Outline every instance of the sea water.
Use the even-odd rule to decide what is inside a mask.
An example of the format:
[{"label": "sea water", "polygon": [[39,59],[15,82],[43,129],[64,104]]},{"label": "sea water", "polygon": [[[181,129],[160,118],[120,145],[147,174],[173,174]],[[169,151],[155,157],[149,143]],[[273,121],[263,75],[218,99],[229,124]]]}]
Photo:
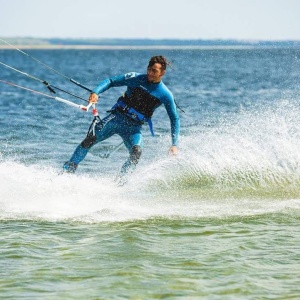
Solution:
[{"label": "sea water", "polygon": [[[143,128],[144,146],[141,162],[124,187],[117,187],[114,179],[128,155],[125,147],[113,152],[121,140],[117,135],[93,147],[74,175],[61,174],[63,163],[69,159],[75,148],[84,138],[93,117],[91,112],[84,112],[38,94],[0,83],[0,255],[0,299],[300,299],[300,293],[300,230],[300,49],[266,49],[258,48],[220,49],[86,50],[26,50],[30,55],[64,74],[66,78],[46,68],[32,59],[15,50],[0,50],[0,61],[84,98],[88,98],[88,93],[68,81],[69,77],[93,89],[104,78],[127,72],[145,72],[149,58],[153,55],[165,55],[173,64],[163,79],[173,93],[180,108],[181,131],[178,157],[169,157],[167,153],[170,146],[170,123],[164,107],[157,109],[153,119],[155,138],[152,137],[147,126]],[[43,83],[1,66],[0,79],[51,95]],[[113,88],[101,95],[97,106],[102,118],[126,88]],[[57,91],[57,96],[85,105],[84,101]],[[102,157],[107,153],[111,154],[109,158]]]}]

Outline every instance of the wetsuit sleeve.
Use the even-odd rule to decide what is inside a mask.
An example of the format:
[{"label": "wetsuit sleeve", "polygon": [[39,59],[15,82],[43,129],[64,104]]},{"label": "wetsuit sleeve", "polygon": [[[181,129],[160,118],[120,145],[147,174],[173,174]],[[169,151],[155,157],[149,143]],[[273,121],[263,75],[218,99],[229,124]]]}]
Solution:
[{"label": "wetsuit sleeve", "polygon": [[92,92],[98,94],[98,95],[104,92],[112,87],[128,86],[133,83],[132,82],[136,80],[137,73],[133,72],[125,74],[124,74],[109,78],[102,81],[92,90]]},{"label": "wetsuit sleeve", "polygon": [[164,105],[166,109],[168,115],[170,119],[171,127],[172,145],[177,146],[178,144],[178,140],[180,129],[180,120],[172,94],[170,94],[169,97],[165,98],[162,102]]}]

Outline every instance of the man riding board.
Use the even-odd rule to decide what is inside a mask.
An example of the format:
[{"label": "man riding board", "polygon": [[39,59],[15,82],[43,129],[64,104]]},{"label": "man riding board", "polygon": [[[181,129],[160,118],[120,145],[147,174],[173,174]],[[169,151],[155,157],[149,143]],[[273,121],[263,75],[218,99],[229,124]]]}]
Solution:
[{"label": "man riding board", "polygon": [[168,154],[177,155],[178,151],[178,139],[180,127],[180,122],[173,95],[162,81],[162,77],[166,74],[166,69],[169,64],[164,56],[155,56],[150,59],[147,69],[147,74],[141,74],[133,72],[116,76],[102,81],[93,89],[89,97],[89,103],[97,104],[99,95],[112,87],[128,86],[126,92],[118,99],[116,104],[112,108],[109,115],[95,125],[93,132],[89,132],[86,137],[76,149],[69,161],[66,162],[63,167],[65,172],[74,173],[78,165],[85,157],[91,147],[115,134],[120,136],[129,152],[129,157],[123,165],[120,174],[120,178],[124,178],[127,173],[135,168],[142,154],[142,139],[141,128],[144,123],[148,123],[153,136],[151,117],[156,108],[163,104],[164,105],[170,120],[171,130],[171,146]]}]

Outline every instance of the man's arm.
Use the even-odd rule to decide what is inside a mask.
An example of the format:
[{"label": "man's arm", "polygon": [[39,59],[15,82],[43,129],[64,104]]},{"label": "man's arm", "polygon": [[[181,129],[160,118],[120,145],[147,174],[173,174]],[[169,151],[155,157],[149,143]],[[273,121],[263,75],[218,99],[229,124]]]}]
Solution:
[{"label": "man's arm", "polygon": [[89,103],[97,103],[99,97],[98,95],[104,92],[112,87],[125,86],[126,86],[136,77],[137,73],[132,72],[130,73],[120,75],[101,81],[92,91],[89,98]]},{"label": "man's arm", "polygon": [[170,118],[171,130],[172,145],[169,150],[169,154],[177,155],[178,153],[178,147],[177,149],[178,144],[178,140],[180,129],[180,120],[177,111],[173,96],[170,93],[170,96],[164,102],[165,107],[169,117]]}]

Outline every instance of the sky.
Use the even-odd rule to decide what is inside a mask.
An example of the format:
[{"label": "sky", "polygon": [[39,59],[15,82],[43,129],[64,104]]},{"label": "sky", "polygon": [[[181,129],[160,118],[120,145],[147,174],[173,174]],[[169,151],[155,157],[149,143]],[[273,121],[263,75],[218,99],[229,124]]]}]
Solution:
[{"label": "sky", "polygon": [[251,40],[300,40],[300,0],[166,0],[152,0],[148,1],[140,0],[0,0],[0,37],[77,38],[138,38],[161,39],[228,39]]}]

